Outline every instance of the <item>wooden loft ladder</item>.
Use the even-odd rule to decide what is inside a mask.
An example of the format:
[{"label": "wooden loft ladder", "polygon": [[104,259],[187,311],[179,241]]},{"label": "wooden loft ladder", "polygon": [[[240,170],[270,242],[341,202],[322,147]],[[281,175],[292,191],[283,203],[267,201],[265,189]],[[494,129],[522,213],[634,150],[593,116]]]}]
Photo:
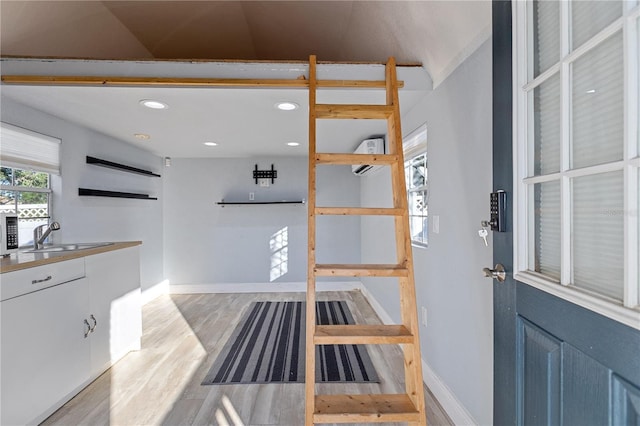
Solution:
[{"label": "wooden loft ladder", "polygon": [[[422,377],[415,290],[407,202],[397,81],[395,61],[392,57],[386,64],[385,81],[386,105],[366,105],[316,104],[316,88],[328,86],[325,81],[318,83],[316,71],[316,57],[311,55],[309,67],[309,155],[308,248],[308,280],[306,302],[306,351],[305,424],[309,426],[318,423],[346,423],[407,422],[412,425],[426,425],[426,419]],[[405,394],[315,395],[315,346],[327,344],[402,344],[404,356],[405,380]],[[398,277],[400,297],[402,325],[316,325],[316,288],[315,281],[317,276],[341,276]],[[395,227],[397,264],[317,264],[315,251],[316,233],[316,215],[386,215],[395,217]],[[358,164],[384,164],[390,166],[393,192],[393,208],[316,207],[316,168],[317,164],[349,165]],[[317,119],[386,119],[388,124],[388,154],[381,155],[316,153],[316,123]],[[352,87],[358,87],[358,82],[354,81]],[[348,82],[343,82],[343,87],[349,87]]]}]

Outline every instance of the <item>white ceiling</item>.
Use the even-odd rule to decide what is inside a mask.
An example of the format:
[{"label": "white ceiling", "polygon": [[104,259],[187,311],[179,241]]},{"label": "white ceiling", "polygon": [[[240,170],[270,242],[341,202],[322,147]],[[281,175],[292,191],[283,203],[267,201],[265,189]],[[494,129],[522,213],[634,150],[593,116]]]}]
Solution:
[{"label": "white ceiling", "polygon": [[[2,87],[2,95],[34,108],[138,146],[160,156],[179,157],[239,157],[273,155],[303,156],[308,152],[308,98],[306,89],[243,89],[76,87],[31,86],[6,86]],[[353,150],[359,141],[372,135],[386,133],[386,120],[368,120],[355,123],[351,120],[329,120],[318,123],[318,141],[324,141],[318,149],[335,152],[348,152]],[[332,91],[324,96],[319,94],[318,101],[328,103],[384,103],[384,92],[362,92]],[[410,109],[426,92],[406,91],[401,94],[401,110]],[[157,99],[170,106],[164,110],[152,110],[138,104],[141,99]],[[273,106],[283,100],[296,102],[300,107],[293,111],[280,111]],[[134,133],[145,133],[152,137],[148,140],[137,140]],[[204,146],[206,141],[219,143],[216,147]],[[299,142],[299,147],[289,147],[287,142]]]},{"label": "white ceiling", "polygon": [[[317,54],[320,61],[384,61],[394,55],[399,63],[422,63],[436,86],[490,35],[490,1],[45,1],[4,1],[0,3],[0,51],[1,55],[73,57],[104,59],[178,59],[307,60],[309,54]],[[2,94],[38,109],[137,145],[162,156],[183,157],[270,155],[305,155],[307,134],[307,90],[248,89],[36,87],[2,85]],[[385,133],[385,122],[366,122],[355,126],[332,120],[332,124],[321,122],[317,136],[333,142],[326,150],[351,150],[354,142],[373,134]],[[429,88],[422,90],[401,91],[401,111],[407,112]],[[145,109],[137,102],[146,98],[158,99],[170,105],[167,110],[157,111]],[[291,100],[301,105],[297,111],[283,112],[272,107],[279,100]],[[332,91],[326,102],[357,102],[344,91]],[[385,101],[369,92],[361,93],[364,102]],[[133,138],[133,133],[149,133],[150,141],[139,141]],[[220,143],[216,148],[207,148],[201,143],[210,140]],[[285,142],[300,141],[301,147],[291,148]]]}]

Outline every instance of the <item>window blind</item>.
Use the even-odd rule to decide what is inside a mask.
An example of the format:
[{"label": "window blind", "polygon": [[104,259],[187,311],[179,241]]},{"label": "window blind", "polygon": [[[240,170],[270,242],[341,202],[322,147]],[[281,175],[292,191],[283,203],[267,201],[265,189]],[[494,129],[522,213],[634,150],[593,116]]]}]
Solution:
[{"label": "window blind", "polygon": [[39,171],[54,174],[60,174],[60,161],[59,154],[61,140],[5,123],[0,123],[0,162],[2,166],[28,170]]},{"label": "window blind", "polygon": [[606,27],[622,15],[623,7],[623,2],[619,0],[606,0],[602,1],[573,1],[569,3],[571,8],[571,30],[572,46],[574,50]]},{"label": "window blind", "polygon": [[533,161],[533,175],[539,175],[549,174],[560,171],[561,135],[561,118],[560,95],[561,91],[560,84],[560,76],[557,74],[545,81],[533,90],[534,102],[534,139],[535,149]]},{"label": "window blind", "polygon": [[573,136],[572,169],[621,160],[623,155],[624,129],[624,114],[623,45],[622,32],[618,32],[575,61],[572,67],[572,125]]},{"label": "window blind", "polygon": [[534,185],[534,205],[535,238],[533,242],[535,255],[534,264],[530,269],[550,277],[558,281],[560,280],[561,256],[561,216],[560,212],[561,204],[561,200],[560,181],[552,181]]},{"label": "window blind", "polygon": [[[569,65],[569,140],[562,140],[562,86],[560,74],[552,75],[531,91],[529,105],[533,110],[532,147],[529,162],[529,175],[543,175],[561,171],[560,155],[563,145],[570,151],[570,170],[622,160],[624,151],[624,59],[622,31],[618,31],[583,54]],[[529,203],[533,229],[531,234],[529,268],[556,280],[560,280],[562,249],[561,243],[562,227],[570,227],[570,257],[562,260],[571,265],[571,284],[622,301],[624,294],[624,186],[622,170],[572,178],[567,188],[570,194],[570,221],[563,224],[561,210],[561,179],[532,184]],[[559,36],[560,2],[537,1],[533,3],[532,34],[534,38],[531,71],[536,76],[559,61]],[[570,35],[573,49],[585,43],[622,15],[622,1],[585,1],[570,3]]]},{"label": "window blind", "polygon": [[537,76],[559,61],[560,55],[560,1],[534,1],[533,6],[533,42],[534,46],[533,61],[533,77]]},{"label": "window blind", "polygon": [[572,247],[573,253],[573,282],[576,286],[597,292],[622,301],[623,295],[624,265],[624,227],[623,176],[622,171],[573,178]]},{"label": "window blind", "polygon": [[422,125],[410,133],[410,134],[403,138],[403,148],[404,156],[405,160],[409,159],[425,151],[427,146],[427,128],[426,123]]}]

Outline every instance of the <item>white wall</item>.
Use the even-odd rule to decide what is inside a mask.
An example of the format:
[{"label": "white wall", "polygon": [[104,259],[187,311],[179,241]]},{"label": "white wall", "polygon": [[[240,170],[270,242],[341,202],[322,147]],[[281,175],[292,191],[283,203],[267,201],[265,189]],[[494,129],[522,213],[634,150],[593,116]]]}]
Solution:
[{"label": "white wall", "polygon": [[[147,289],[163,280],[162,178],[154,178],[87,165],[84,157],[88,155],[162,173],[160,158],[133,146],[60,119],[3,97],[0,112],[1,121],[61,139],[61,176],[52,176],[53,200],[52,218],[61,224],[61,229],[52,234],[53,242],[140,241],[144,243],[140,249],[142,290]],[[159,197],[158,201],[89,197],[78,197],[78,187],[129,192],[147,193]]]},{"label": "white wall", "polygon": [[[220,207],[215,203],[223,199],[227,201],[249,201],[249,192],[255,192],[255,201],[307,199],[307,157],[273,157],[273,158],[173,159],[171,167],[165,169],[164,206],[165,241],[165,275],[172,285],[255,283],[269,283],[272,252],[270,242],[277,232],[286,228],[288,235],[288,272],[273,282],[305,282],[307,261],[307,205],[261,205]],[[333,218],[318,224],[318,259],[326,261],[341,259],[346,263],[360,261],[360,234],[357,220],[351,223],[340,218]],[[319,188],[318,199],[328,203],[358,201],[360,188],[360,180],[352,175],[348,167],[336,167],[331,170],[319,170]],[[279,176],[268,189],[255,184],[251,174],[257,162],[259,170],[268,169],[273,164]]]},{"label": "white wall", "polygon": [[[489,194],[492,188],[491,45],[488,40],[436,89],[403,118],[404,135],[426,122],[428,131],[429,214],[440,216],[440,231],[437,235],[430,229],[429,248],[413,248],[418,310],[422,305],[428,309],[428,327],[420,327],[422,356],[432,371],[439,377],[476,423],[484,425],[492,424],[493,362],[492,281],[482,277],[481,269],[492,263],[492,247],[486,247],[477,234],[481,221],[489,216]],[[385,247],[394,245],[392,227],[383,227],[380,219],[362,218],[362,262],[394,261]],[[364,279],[365,286],[395,321],[400,321],[397,287],[379,279]],[[370,204],[383,198],[390,186],[388,172],[362,180],[362,204]]]}]

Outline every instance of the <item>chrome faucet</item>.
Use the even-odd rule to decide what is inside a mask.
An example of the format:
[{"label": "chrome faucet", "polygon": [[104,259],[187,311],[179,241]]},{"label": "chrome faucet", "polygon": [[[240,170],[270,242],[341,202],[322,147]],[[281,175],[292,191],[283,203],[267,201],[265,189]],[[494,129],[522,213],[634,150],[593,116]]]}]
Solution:
[{"label": "chrome faucet", "polygon": [[60,230],[60,224],[57,222],[53,222],[49,225],[41,225],[34,228],[33,235],[33,239],[34,249],[37,250],[43,248],[43,244],[46,239],[52,231]]}]

